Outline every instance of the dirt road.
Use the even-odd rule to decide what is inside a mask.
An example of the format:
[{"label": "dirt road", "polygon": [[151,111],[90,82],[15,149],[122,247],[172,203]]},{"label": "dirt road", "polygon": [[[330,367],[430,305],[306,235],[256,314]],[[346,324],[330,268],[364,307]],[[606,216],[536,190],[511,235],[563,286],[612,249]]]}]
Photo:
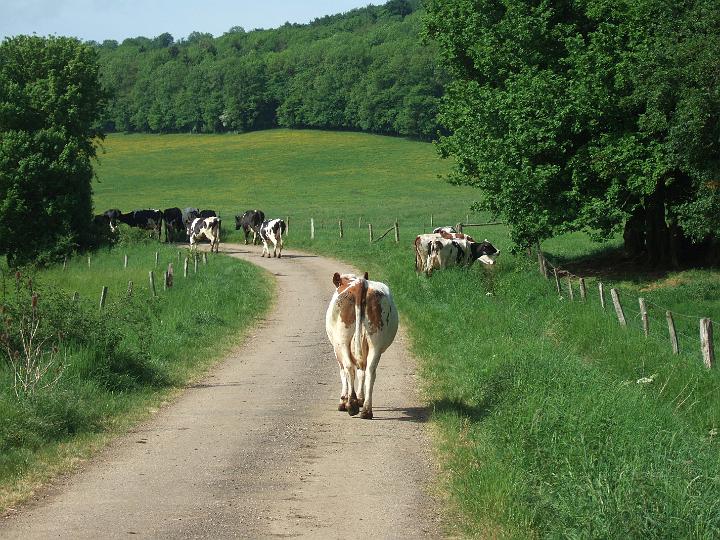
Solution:
[{"label": "dirt road", "polygon": [[113,538],[134,535],[151,538],[258,538],[281,537],[322,538],[436,538],[441,536],[435,502],[426,494],[433,475],[426,424],[427,416],[415,393],[414,365],[407,354],[402,331],[380,361],[373,402],[374,420],[367,421],[335,411],[339,395],[339,374],[324,329],[324,312],[333,290],[332,273],[351,269],[327,259],[288,251],[283,259],[262,259],[254,246],[225,245],[225,251],[259,265],[273,273],[278,281],[278,304],[247,341],[204,380],[188,389],[181,398],[106,450],[81,471],[58,483],[14,516],[0,523],[0,538]]}]

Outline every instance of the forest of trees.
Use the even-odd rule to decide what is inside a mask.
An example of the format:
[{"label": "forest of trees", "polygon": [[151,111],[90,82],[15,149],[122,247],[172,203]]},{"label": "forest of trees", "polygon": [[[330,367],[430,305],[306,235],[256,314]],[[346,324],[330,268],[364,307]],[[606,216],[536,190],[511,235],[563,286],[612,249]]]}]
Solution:
[{"label": "forest of trees", "polygon": [[426,31],[440,47],[442,62],[451,74],[439,120],[449,131],[438,144],[442,154],[456,159],[453,181],[478,187],[483,195],[479,207],[502,217],[510,224],[512,237],[520,247],[569,231],[585,231],[601,240],[623,231],[627,253],[645,257],[650,264],[678,263],[688,255],[703,254],[716,263],[720,253],[720,4],[715,0],[598,0],[539,2],[524,0],[427,0]]},{"label": "forest of trees", "polygon": [[94,45],[99,53],[102,82],[113,96],[102,120],[102,128],[108,132],[241,132],[279,126],[285,127],[358,130],[431,139],[438,131],[436,116],[445,81],[444,72],[437,66],[435,45],[421,43],[422,14],[419,0],[392,0],[384,5],[356,9],[344,14],[323,17],[305,25],[287,23],[278,29],[246,31],[236,26],[218,38],[198,31],[179,41],[167,33],[152,38],[138,37],[124,40],[121,44],[110,40]]}]

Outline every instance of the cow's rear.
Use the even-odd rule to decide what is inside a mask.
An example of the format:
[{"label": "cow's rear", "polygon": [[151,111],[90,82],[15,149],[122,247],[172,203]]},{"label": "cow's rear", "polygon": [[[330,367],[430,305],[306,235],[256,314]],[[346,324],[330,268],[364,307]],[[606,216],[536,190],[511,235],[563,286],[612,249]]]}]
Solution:
[{"label": "cow's rear", "polygon": [[360,413],[362,418],[369,419],[373,417],[372,408],[372,395],[376,372],[381,355],[392,343],[397,332],[399,317],[389,289],[384,283],[367,280],[367,273],[362,278],[351,274],[336,274],[332,277],[336,288],[326,313],[326,331],[333,348],[339,366],[342,388],[339,410],[348,412],[351,416]]}]

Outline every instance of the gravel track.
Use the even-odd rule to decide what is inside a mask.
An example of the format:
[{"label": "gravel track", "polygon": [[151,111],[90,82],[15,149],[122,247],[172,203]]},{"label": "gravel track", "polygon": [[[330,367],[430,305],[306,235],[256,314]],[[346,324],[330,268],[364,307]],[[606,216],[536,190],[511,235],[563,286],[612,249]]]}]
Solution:
[{"label": "gravel track", "polygon": [[261,259],[258,247],[224,244],[223,251],[261,266],[276,276],[278,297],[275,307],[247,339],[202,381],[189,387],[180,398],[110,446],[78,472],[61,479],[0,524],[1,538],[116,538],[137,535],[150,538],[334,538],[359,536],[366,538],[437,538],[442,536],[436,502],[429,494],[436,472],[431,457],[426,410],[417,397],[414,360],[408,354],[402,327],[393,345],[381,358],[373,401],[374,420],[367,421],[336,411],[340,386],[337,366],[324,330],[324,312],[333,290],[332,273],[352,271],[346,265],[318,256],[288,251],[282,259]]}]

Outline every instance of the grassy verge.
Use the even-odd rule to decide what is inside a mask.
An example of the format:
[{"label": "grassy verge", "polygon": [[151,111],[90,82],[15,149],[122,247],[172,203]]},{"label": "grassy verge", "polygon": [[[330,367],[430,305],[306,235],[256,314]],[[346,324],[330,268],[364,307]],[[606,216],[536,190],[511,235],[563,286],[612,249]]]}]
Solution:
[{"label": "grassy verge", "polygon": [[[101,447],[111,434],[120,432],[155,408],[222,356],[269,306],[272,294],[271,280],[256,267],[224,256],[211,256],[207,265],[200,263],[197,275],[190,264],[190,275],[184,279],[175,248],[150,244],[124,246],[92,255],[89,268],[86,257],[71,260],[65,270],[59,267],[32,275],[3,276],[5,315],[14,326],[30,314],[30,286],[38,296],[39,335],[59,346],[58,363],[65,367],[56,385],[42,390],[40,386],[60,372],[54,366],[32,396],[28,391],[17,398],[13,389],[13,371],[5,361],[0,370],[0,509],[7,508],[30,493],[40,483]],[[150,293],[148,271],[160,274],[170,261],[175,263],[174,287],[164,292],[161,278],[157,278],[157,298]],[[109,286],[106,306],[101,313],[99,306],[101,286]],[[133,296],[127,296],[128,280],[133,280]],[[159,250],[159,266],[155,268],[155,252]],[[128,254],[128,268],[123,267],[124,254]],[[71,300],[77,290],[80,300]]]}]

